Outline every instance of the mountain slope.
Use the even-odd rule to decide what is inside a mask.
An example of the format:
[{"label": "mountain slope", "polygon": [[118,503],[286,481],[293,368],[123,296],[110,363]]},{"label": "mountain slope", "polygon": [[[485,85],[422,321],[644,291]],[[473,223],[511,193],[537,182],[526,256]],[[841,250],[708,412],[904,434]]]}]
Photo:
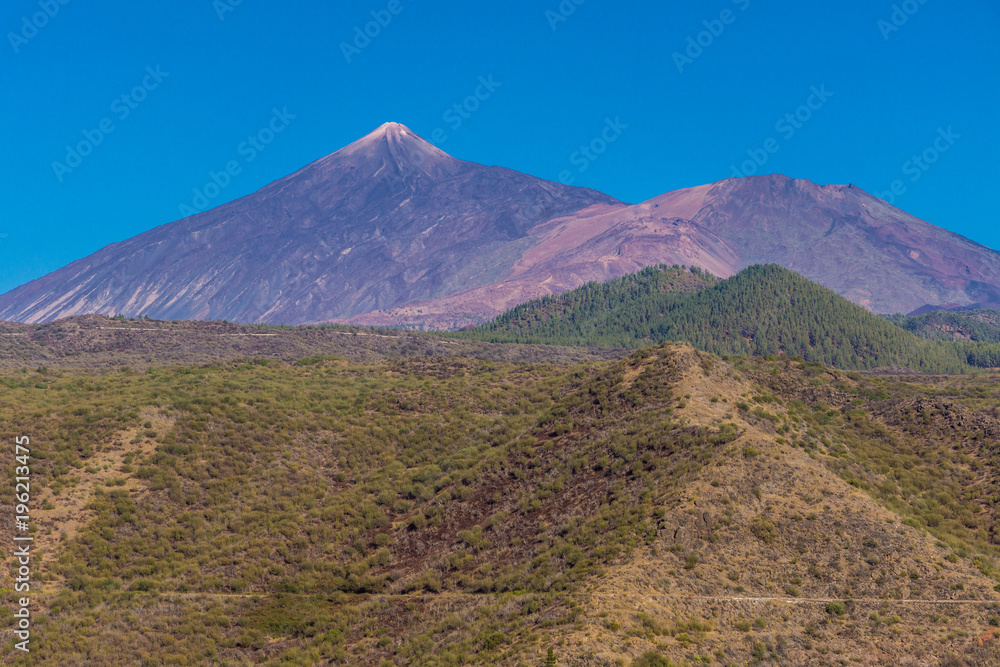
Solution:
[{"label": "mountain slope", "polygon": [[596,207],[573,217],[557,219],[540,225],[531,232],[537,244],[525,253],[500,282],[463,290],[439,299],[419,302],[400,308],[368,313],[347,320],[353,324],[383,326],[410,326],[436,328],[456,328],[479,324],[506,310],[531,299],[559,294],[589,282],[604,282],[655,264],[681,264],[703,267],[717,275],[732,276],[738,265],[738,250],[724,239],[688,220],[662,215],[652,206],[639,205],[608,210]]},{"label": "mountain slope", "polygon": [[954,340],[990,343],[1000,343],[1000,311],[994,310],[974,309],[955,311],[936,311],[909,317],[897,315],[886,316],[889,321],[919,336],[933,340]]},{"label": "mountain slope", "polygon": [[703,350],[721,354],[759,355],[786,354],[845,368],[864,369],[885,366],[899,366],[942,372],[958,372],[971,364],[992,367],[1000,364],[1000,346],[963,346],[925,341],[852,303],[833,292],[777,265],[753,266],[731,278],[715,284],[705,281],[703,289],[689,293],[664,287],[684,273],[676,268],[653,267],[606,285],[592,284],[551,299],[528,302],[461,336],[495,342],[525,342],[628,347],[672,341],[686,341]]},{"label": "mountain slope", "polygon": [[387,123],[366,137],[246,197],[112,245],[0,297],[0,319],[34,322],[87,313],[145,315],[162,319],[222,319],[245,322],[294,323],[332,319],[429,298],[497,280],[507,272],[531,244],[526,232],[541,222],[594,206],[624,206],[610,197],[590,190],[544,181],[500,167],[486,167],[454,159],[397,123]]},{"label": "mountain slope", "polygon": [[[526,300],[560,292],[591,280],[608,280],[583,269],[575,275],[576,283],[557,280],[579,259],[593,267],[603,256],[585,252],[589,245],[606,243],[604,256],[633,257],[640,266],[677,263],[702,267],[723,278],[751,265],[772,263],[784,266],[877,313],[907,313],[925,308],[1000,307],[1000,253],[908,214],[851,185],[818,185],[809,181],[774,175],[728,179],[712,184],[670,192],[635,206],[608,212],[584,210],[567,220],[551,222],[573,232],[572,251],[540,262],[518,263],[522,273],[512,273],[499,283],[381,313],[365,314],[352,320],[359,324],[448,326],[446,314],[460,312],[468,315],[460,324],[479,323]],[[648,232],[637,243],[629,236],[642,228]],[[621,260],[616,268],[634,272]],[[592,227],[601,234],[587,234]]]}]

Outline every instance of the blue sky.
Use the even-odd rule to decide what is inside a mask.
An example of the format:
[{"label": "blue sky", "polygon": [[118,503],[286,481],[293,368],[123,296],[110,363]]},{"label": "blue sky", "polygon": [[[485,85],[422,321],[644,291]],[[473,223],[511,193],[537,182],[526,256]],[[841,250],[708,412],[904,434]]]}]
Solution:
[{"label": "blue sky", "polygon": [[[1000,100],[1000,6],[991,0],[807,3],[784,0],[716,0],[693,3],[614,2],[591,0],[485,3],[394,0],[266,3],[261,0],[176,0],[170,3],[66,0],[11,0],[0,7],[0,87],[8,99],[0,111],[0,185],[5,209],[0,224],[0,293],[114,242],[179,218],[184,206],[215,205],[243,196],[360,137],[387,120],[400,121],[456,157],[592,187],[633,203],[673,189],[721,180],[736,173],[781,173],[822,183],[851,183],[889,198],[906,211],[1000,249],[1000,227],[993,198],[1000,182],[998,108]],[[601,154],[577,152],[600,136],[609,122],[618,126]],[[199,200],[214,173],[223,186]],[[220,176],[232,162],[236,175]]]}]

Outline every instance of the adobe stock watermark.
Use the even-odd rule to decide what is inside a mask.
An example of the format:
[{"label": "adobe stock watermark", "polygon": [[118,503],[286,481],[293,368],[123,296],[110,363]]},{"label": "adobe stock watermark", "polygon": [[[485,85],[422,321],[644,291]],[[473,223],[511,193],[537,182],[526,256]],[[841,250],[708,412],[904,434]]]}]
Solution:
[{"label": "adobe stock watermark", "polygon": [[[457,131],[481,107],[482,103],[490,99],[493,95],[503,84],[495,80],[494,75],[478,77],[476,86],[473,92],[462,100],[453,104],[442,113],[442,118],[452,131]],[[442,128],[437,128],[431,134],[431,141],[437,145],[442,144],[448,140],[448,136]]]},{"label": "adobe stock watermark", "polygon": [[[703,55],[706,49],[710,48],[725,31],[726,27],[735,23],[739,15],[729,7],[721,11],[718,18],[705,20],[702,22],[705,29],[692,36],[687,37],[685,50],[681,52],[676,51],[671,55],[679,73],[683,73],[685,67],[692,64]],[[742,12],[746,11],[751,5],[751,0],[730,0]]]},{"label": "adobe stock watermark", "polygon": [[893,33],[897,32],[908,22],[910,18],[918,12],[922,5],[926,4],[929,0],[905,0],[901,3],[891,5],[892,11],[888,20],[881,19],[876,23],[885,41],[888,41],[890,37]]},{"label": "adobe stock watermark", "polygon": [[[916,183],[941,157],[945,153],[950,150],[961,136],[953,131],[951,125],[947,129],[939,127],[935,138],[931,144],[919,154],[915,154],[900,167],[904,176],[908,176],[909,183]],[[907,193],[908,187],[904,179],[896,179],[890,185],[887,191],[879,193],[874,193],[876,197],[881,198],[891,205],[895,204],[896,200]]]},{"label": "adobe stock watermark", "polygon": [[243,159],[230,159],[219,172],[210,171],[204,186],[193,188],[193,197],[190,203],[181,203],[178,207],[182,217],[187,217],[207,210],[215,199],[231,184],[233,179],[242,173],[244,166],[253,162],[297,116],[288,112],[286,106],[282,110],[272,109],[272,116],[268,123],[255,133],[250,135],[236,147],[236,153]]},{"label": "adobe stock watermark", "polygon": [[[621,122],[620,117],[616,116],[614,119],[606,118],[604,126],[599,134],[589,142],[581,146],[569,156],[569,162],[577,168],[577,172],[582,174],[602,155],[606,152],[609,146],[620,138],[629,125]],[[576,178],[571,170],[562,170],[558,176],[559,182],[565,185],[570,185],[574,183]]]},{"label": "adobe stock watermark", "polygon": [[586,0],[562,0],[555,10],[550,9],[545,11],[544,15],[550,26],[552,31],[556,31],[560,24],[568,20],[575,12],[580,5],[584,4]]},{"label": "adobe stock watermark", "polygon": [[[790,141],[801,128],[813,117],[814,113],[821,109],[834,94],[823,84],[818,87],[814,85],[810,89],[810,94],[805,103],[777,120],[774,126],[777,133],[786,141]],[[765,141],[761,148],[753,148],[746,151],[749,159],[742,162],[740,166],[731,165],[732,177],[744,177],[753,175],[769,161],[770,157],[778,152],[782,145],[777,138],[772,136]]]},{"label": "adobe stock watermark", "polygon": [[[86,129],[82,131],[83,139],[72,145],[67,145],[63,162],[55,161],[51,165],[58,182],[62,183],[65,177],[79,167],[85,158],[92,154],[117,127],[112,117],[104,117],[94,129]],[[151,65],[145,68],[146,73],[142,80],[129,91],[115,98],[110,105],[110,113],[120,122],[125,121],[169,75],[169,72],[164,72],[158,64],[154,69]]]},{"label": "adobe stock watermark", "polygon": [[19,53],[20,49],[27,44],[60,12],[61,7],[69,4],[70,0],[39,0],[37,4],[40,10],[22,17],[21,26],[18,32],[8,32],[8,39],[15,54]]},{"label": "adobe stock watermark", "polygon": [[[34,552],[32,547],[33,537],[31,533],[30,491],[31,476],[30,441],[29,436],[18,436],[15,440],[14,454],[13,459],[15,476],[14,501],[15,527],[18,532],[27,534],[16,534],[14,539],[13,565],[17,574],[14,590],[19,593],[29,594],[31,590],[33,566],[32,561]],[[29,645],[33,618],[29,597],[22,597],[17,600],[18,609],[13,613],[16,623],[12,624],[16,629],[14,633],[21,641],[14,644],[16,649],[26,653],[30,651]]]},{"label": "adobe stock watermark", "polygon": [[404,11],[405,6],[401,0],[390,0],[384,9],[372,10],[370,14],[373,20],[369,21],[362,26],[355,26],[353,38],[351,42],[342,41],[339,45],[347,63],[350,64],[356,56],[361,54],[391,23],[393,19]]},{"label": "adobe stock watermark", "polygon": [[[446,108],[442,114],[442,120],[453,132],[459,130],[504,83],[495,79],[493,73],[485,76],[479,76],[475,86],[470,95]],[[439,126],[428,134],[429,141],[439,148],[449,140],[450,136],[445,128]],[[389,182],[393,194],[403,191],[406,185],[405,180],[401,175],[394,173],[388,173],[385,178]],[[412,151],[409,159],[419,167],[427,157],[424,151],[418,148]]]},{"label": "adobe stock watermark", "polygon": [[234,12],[243,2],[245,0],[213,0],[212,5],[220,21],[225,21],[227,14]]}]

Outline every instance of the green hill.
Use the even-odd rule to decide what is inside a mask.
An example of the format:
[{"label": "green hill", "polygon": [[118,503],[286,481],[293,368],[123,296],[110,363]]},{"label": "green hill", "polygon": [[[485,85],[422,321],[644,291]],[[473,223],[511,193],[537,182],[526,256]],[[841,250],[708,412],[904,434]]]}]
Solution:
[{"label": "green hill", "polygon": [[973,366],[992,367],[1000,366],[1000,346],[928,341],[905,330],[793,272],[775,265],[753,266],[733,277],[719,282],[697,270],[686,276],[679,268],[653,267],[605,284],[589,284],[568,293],[523,304],[483,326],[460,335],[484,341],[631,347],[638,347],[670,341],[686,341],[703,350],[718,354],[757,355],[783,354],[847,369],[867,369],[896,366],[931,372],[962,372]]},{"label": "green hill", "polygon": [[1000,343],[1000,311],[984,309],[952,312],[946,311],[936,311],[917,316],[910,317],[899,314],[885,317],[886,319],[918,336],[931,340],[954,341],[968,341],[984,343]]}]

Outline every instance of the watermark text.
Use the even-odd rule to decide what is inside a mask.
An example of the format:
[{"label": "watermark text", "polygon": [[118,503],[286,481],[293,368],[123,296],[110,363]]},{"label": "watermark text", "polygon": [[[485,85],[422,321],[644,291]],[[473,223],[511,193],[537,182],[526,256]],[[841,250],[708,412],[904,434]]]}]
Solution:
[{"label": "watermark text", "polygon": [[236,147],[236,153],[241,159],[231,159],[218,171],[210,171],[206,182],[201,187],[193,188],[193,197],[190,203],[181,203],[178,208],[182,217],[191,216],[208,209],[211,204],[232,182],[233,178],[242,174],[244,166],[253,162],[297,116],[286,108],[280,109],[272,108],[272,116],[268,123],[255,133],[250,135]]},{"label": "watermark text", "polygon": [[111,116],[101,119],[94,128],[82,130],[83,138],[74,144],[65,146],[66,153],[62,161],[52,161],[52,170],[60,183],[70,174],[83,163],[84,159],[93,153],[95,149],[103,143],[105,139],[117,129],[115,118],[120,122],[126,120],[153,91],[169,76],[169,72],[164,72],[158,64],[156,68],[147,65],[143,79],[129,91],[115,98],[110,105]]},{"label": "watermark text", "polygon": [[[29,593],[31,586],[31,544],[33,537],[29,534],[30,470],[30,451],[28,447],[30,440],[27,436],[18,436],[15,441],[14,459],[15,463],[15,529],[13,558],[16,573],[14,590],[19,593]],[[15,644],[15,649],[25,652],[29,652],[31,621],[30,598],[26,596],[18,598],[14,616],[16,622],[14,635],[21,640]]]}]

